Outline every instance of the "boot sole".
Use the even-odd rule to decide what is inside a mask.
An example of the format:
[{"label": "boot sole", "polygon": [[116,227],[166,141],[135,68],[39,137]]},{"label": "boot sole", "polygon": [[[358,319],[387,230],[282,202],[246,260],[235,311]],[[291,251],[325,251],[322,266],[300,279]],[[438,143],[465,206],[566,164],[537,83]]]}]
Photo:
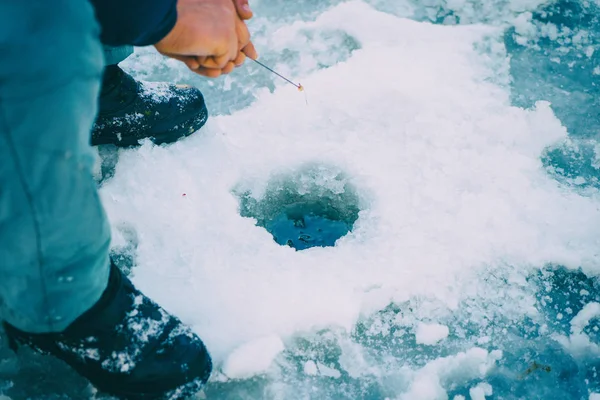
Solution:
[{"label": "boot sole", "polygon": [[208,114],[206,111],[191,119],[189,119],[178,124],[179,128],[175,131],[169,131],[156,133],[151,136],[138,138],[134,137],[125,137],[121,140],[115,140],[111,138],[92,138],[91,142],[92,146],[105,145],[111,144],[121,148],[125,148],[140,147],[140,140],[149,139],[156,145],[169,144],[174,143],[183,138],[191,135],[201,129],[206,123],[208,119]]}]

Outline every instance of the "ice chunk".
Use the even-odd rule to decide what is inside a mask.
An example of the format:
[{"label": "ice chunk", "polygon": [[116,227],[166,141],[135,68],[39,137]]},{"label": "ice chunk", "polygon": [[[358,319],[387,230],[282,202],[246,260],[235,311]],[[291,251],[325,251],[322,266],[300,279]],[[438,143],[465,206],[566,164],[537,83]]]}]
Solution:
[{"label": "ice chunk", "polygon": [[600,317],[600,303],[594,302],[590,302],[583,307],[579,312],[571,321],[571,329],[572,333],[581,333],[591,320]]},{"label": "ice chunk", "polygon": [[308,360],[304,365],[304,373],[308,375],[317,375],[318,373],[318,371],[317,366],[315,362],[311,360]]},{"label": "ice chunk", "polygon": [[466,352],[444,358],[440,358],[432,361],[419,370],[414,372],[414,376],[408,391],[399,398],[403,400],[426,399],[447,399],[447,388],[457,384],[464,383],[472,379],[484,378],[489,371],[494,367],[496,363],[501,357],[501,352],[495,351],[489,353],[485,350],[480,348],[472,348]]},{"label": "ice chunk", "polygon": [[264,372],[270,367],[276,356],[284,350],[284,345],[281,339],[277,336],[268,336],[246,343],[238,348],[228,357],[223,366],[223,373],[230,378],[239,379],[247,378]]},{"label": "ice chunk", "polygon": [[416,331],[416,341],[418,344],[433,345],[448,337],[449,333],[449,328],[444,325],[434,323],[430,324],[422,323],[418,323]]},{"label": "ice chunk", "polygon": [[316,363],[317,367],[320,374],[320,375],[333,378],[337,378],[336,379],[341,377],[341,375],[340,371],[334,368],[333,368],[321,363]]},{"label": "ice chunk", "polygon": [[472,400],[486,400],[486,396],[491,396],[493,393],[493,389],[491,385],[487,383],[481,383],[476,386],[470,389],[469,392],[471,399]]},{"label": "ice chunk", "polygon": [[600,346],[596,343],[592,342],[589,337],[584,331],[591,320],[600,317],[600,303],[594,302],[590,302],[583,307],[576,316],[571,319],[571,333],[569,336],[559,335],[554,335],[555,339],[569,351],[573,356],[583,358],[600,356]]}]

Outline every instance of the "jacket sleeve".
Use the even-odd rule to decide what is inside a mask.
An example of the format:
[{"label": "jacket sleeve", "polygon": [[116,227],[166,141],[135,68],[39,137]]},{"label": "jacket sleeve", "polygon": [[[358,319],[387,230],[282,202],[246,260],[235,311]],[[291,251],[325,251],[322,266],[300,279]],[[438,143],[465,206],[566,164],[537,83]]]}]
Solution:
[{"label": "jacket sleeve", "polygon": [[176,0],[90,0],[95,9],[97,19],[101,27],[101,41],[105,44],[113,46],[127,45],[144,46],[155,44],[167,35],[175,25],[177,18]]}]

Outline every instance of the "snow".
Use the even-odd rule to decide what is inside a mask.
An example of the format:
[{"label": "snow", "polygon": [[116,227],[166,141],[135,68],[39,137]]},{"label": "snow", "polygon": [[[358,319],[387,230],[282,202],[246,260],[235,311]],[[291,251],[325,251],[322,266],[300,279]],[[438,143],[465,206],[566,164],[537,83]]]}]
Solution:
[{"label": "snow", "polygon": [[476,386],[470,389],[469,392],[471,399],[472,400],[485,400],[486,396],[490,396],[493,394],[493,390],[492,386],[487,383],[481,383]]},{"label": "snow", "polygon": [[[420,399],[447,399],[447,389],[453,385],[460,384],[473,379],[482,378],[494,367],[497,361],[501,359],[502,355],[500,352],[488,352],[480,348],[473,348],[465,352],[449,357],[436,359],[414,373],[413,379],[408,391],[400,397],[401,400]],[[479,388],[475,393],[479,393]]]},{"label": "snow", "polygon": [[594,302],[589,302],[571,320],[571,333],[569,336],[563,335],[555,335],[555,340],[563,346],[574,356],[583,359],[596,357],[600,356],[600,345],[591,340],[589,336],[584,331],[592,319],[600,317],[600,303]]},{"label": "snow", "polygon": [[318,370],[320,374],[327,377],[334,378],[336,379],[341,377],[341,372],[338,370],[334,368],[328,366],[321,363],[317,363],[316,365]]},{"label": "snow", "polygon": [[481,345],[488,344],[491,340],[492,339],[488,336],[484,336],[477,339],[477,344]]},{"label": "snow", "polygon": [[419,344],[432,345],[436,344],[447,337],[449,333],[449,329],[447,326],[439,324],[430,324],[420,323],[416,329],[416,342]]},{"label": "snow", "polygon": [[308,375],[317,375],[318,373],[318,369],[316,364],[314,361],[310,360],[311,361],[307,361],[304,366],[304,373]]},{"label": "snow", "polygon": [[[272,51],[289,51],[300,58],[288,64],[291,79],[300,77],[310,103],[295,88],[275,80],[276,90],[251,90],[255,98],[239,110],[221,104],[222,115],[212,117],[200,133],[170,146],[156,147],[147,142],[141,149],[122,152],[115,176],[100,191],[114,229],[115,242],[123,241],[118,226],[132,226],[140,239],[132,279],[139,288],[194,328],[206,343],[218,369],[231,378],[242,379],[265,374],[280,383],[278,358],[296,338],[329,329],[349,334],[361,322],[393,303],[415,305],[403,317],[377,327],[383,336],[394,328],[413,329],[418,320],[432,322],[416,326],[417,343],[442,346],[451,329],[443,324],[468,300],[483,307],[469,322],[483,325],[488,322],[485,306],[516,321],[539,316],[527,277],[548,263],[595,274],[600,271],[597,237],[600,215],[597,198],[566,189],[546,173],[539,158],[546,148],[566,138],[568,133],[545,101],[528,110],[511,106],[509,88],[496,83],[506,81],[502,48],[503,29],[482,25],[442,26],[412,21],[377,10],[362,1],[348,1],[319,13],[318,17],[283,24],[257,42]],[[273,176],[297,177],[316,165],[322,170],[321,185],[332,183],[328,177],[343,174],[358,193],[361,211],[353,231],[332,247],[296,252],[273,242],[271,235],[248,218],[240,217],[236,189],[242,187],[260,200]],[[403,368],[397,394],[409,400],[445,398],[453,384],[484,379],[501,357],[484,331],[478,348],[449,351],[453,354]],[[389,374],[359,345],[342,345],[339,364],[333,366],[309,353],[297,370],[311,376],[339,377]],[[325,50],[306,38],[334,32],[357,46],[351,51],[329,50],[342,60],[319,70],[317,61]],[[556,339],[577,354],[594,346],[582,332]],[[238,80],[224,81],[228,88],[243,84],[254,89],[263,71]],[[475,44],[494,43],[498,54],[481,56]],[[591,308],[572,319],[577,330],[595,310]],[[476,15],[467,2],[452,2],[465,15]],[[532,7],[533,2],[509,2],[512,9]],[[487,396],[487,386],[476,386],[474,396]],[[527,15],[518,26],[527,33]],[[489,270],[500,276],[490,284]],[[206,101],[227,102],[216,95]]]},{"label": "snow", "polygon": [[591,320],[600,317],[600,303],[594,302],[590,302],[584,306],[582,310],[571,320],[571,329],[572,333],[581,333]]},{"label": "snow", "polygon": [[231,353],[224,363],[223,372],[227,377],[235,379],[241,379],[250,377],[267,371],[275,359],[284,349],[284,345],[280,338],[275,336],[269,336],[251,341],[240,346]]},{"label": "snow", "polygon": [[[302,29],[344,29],[363,45],[347,62],[311,74],[303,82],[311,98],[309,107],[293,87],[283,86],[273,94],[263,93],[254,105],[230,116],[212,118],[203,133],[169,147],[145,146],[121,157],[115,178],[103,187],[101,194],[114,227],[127,220],[141,237],[135,283],[196,327],[219,360],[250,337],[274,334],[287,336],[299,330],[335,325],[350,329],[365,307],[365,288],[379,286],[383,296],[430,296],[450,305],[462,299],[459,289],[479,268],[499,261],[519,265],[540,265],[549,261],[575,267],[597,265],[595,233],[600,217],[595,201],[564,190],[540,168],[539,157],[544,148],[567,134],[546,103],[531,111],[510,107],[505,90],[483,80],[489,72],[477,59],[472,43],[496,32],[481,26],[443,27],[417,23],[372,10],[361,2],[347,2],[325,13],[314,22],[298,23],[281,29],[282,36],[292,36]],[[245,183],[258,195],[272,174],[300,170],[309,162],[348,173],[363,198],[362,211],[353,233],[339,241],[337,247],[296,253],[274,243],[268,233],[237,214],[238,202],[231,189]],[[373,67],[373,60],[387,60],[397,57],[394,67]],[[378,301],[376,292],[369,292],[370,301]]]}]

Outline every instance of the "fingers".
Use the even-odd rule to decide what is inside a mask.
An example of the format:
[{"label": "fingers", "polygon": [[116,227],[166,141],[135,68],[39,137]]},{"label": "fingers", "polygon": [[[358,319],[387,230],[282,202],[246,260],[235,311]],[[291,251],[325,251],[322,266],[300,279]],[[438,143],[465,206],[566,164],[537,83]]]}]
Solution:
[{"label": "fingers", "polygon": [[238,47],[236,50],[242,49],[243,48],[247,46],[247,45],[250,41],[250,33],[246,24],[246,23],[238,19],[236,23],[237,43]]},{"label": "fingers", "polygon": [[222,74],[228,74],[232,72],[236,66],[233,62],[229,62],[226,67],[222,70]]},{"label": "fingers", "polygon": [[[241,18],[236,17],[235,28],[235,36],[230,36],[229,39],[228,48],[226,53],[207,58],[206,63],[201,63],[201,66],[209,68],[220,69],[226,68],[227,64],[235,60],[239,57],[239,53],[240,49],[244,49],[250,42],[250,33],[246,24]],[[238,3],[242,3],[245,1],[247,6],[247,0],[234,0],[237,8]]]},{"label": "fingers", "polygon": [[174,58],[184,62],[189,69],[194,70],[195,70],[201,67],[206,61],[208,57],[204,56],[195,57],[191,56],[179,56],[177,57],[172,57]]},{"label": "fingers", "polygon": [[192,71],[200,75],[210,78],[217,78],[222,75],[221,74],[221,70],[219,69],[214,69],[201,67]]},{"label": "fingers", "polygon": [[218,56],[214,57],[211,57],[207,58],[206,62],[202,64],[203,67],[215,69],[220,69],[224,68],[231,59],[228,53],[225,55]]},{"label": "fingers", "polygon": [[164,53],[165,56],[175,59],[184,63],[189,69],[194,70],[198,69],[202,65],[206,58],[206,57],[185,56],[174,54],[170,54]]},{"label": "fingers", "polygon": [[200,75],[211,78],[217,78],[224,74],[229,74],[237,67],[239,67],[244,64],[246,57],[257,58],[257,53],[252,42],[249,41],[243,48],[236,47],[236,53],[235,57],[224,55],[216,57],[198,56],[184,56],[173,54],[163,54],[165,55],[181,61],[192,71]]},{"label": "fingers", "polygon": [[228,0],[233,1],[238,15],[233,14],[235,21],[235,31],[229,31],[228,37],[225,42],[221,41],[219,45],[213,49],[211,56],[199,56],[175,54],[164,54],[183,62],[192,71],[200,75],[211,78],[216,78],[224,74],[229,74],[237,67],[243,65],[247,56],[256,59],[258,55],[252,42],[251,42],[249,29],[244,21],[252,17],[252,12],[248,5],[248,0]]},{"label": "fingers", "polygon": [[235,66],[237,67],[241,66],[245,62],[246,56],[242,51],[240,51],[237,58],[234,61]]},{"label": "fingers", "polygon": [[[217,78],[223,75],[231,73],[236,68],[242,66],[246,58],[246,54],[241,51],[238,53],[238,57],[233,61],[228,62],[223,68],[217,68],[207,67],[208,63],[206,62],[198,64],[196,67],[192,67],[194,64],[189,63],[185,61],[187,66],[195,73],[206,77],[213,78]],[[214,66],[214,60],[209,64]],[[198,61],[196,58],[196,64]]]},{"label": "fingers", "polygon": [[[257,58],[257,54],[253,44],[251,43],[249,30],[244,22],[238,19],[236,26],[237,42],[235,45],[233,39],[229,45],[229,53],[226,55],[222,55],[214,57],[209,57],[199,63],[199,67],[211,69],[230,70],[229,62],[234,66],[240,66],[244,63],[246,56]],[[222,73],[229,73],[230,71]]]},{"label": "fingers", "polygon": [[248,0],[233,0],[235,5],[236,10],[240,19],[244,20],[248,20],[252,18],[253,17],[253,13],[249,5]]},{"label": "fingers", "polygon": [[[199,60],[199,66],[193,70],[204,76],[208,76],[213,77],[232,72],[235,67],[241,66],[244,62],[247,56],[253,58],[258,58],[257,53],[250,39],[251,36],[246,23],[242,20],[243,16],[236,16],[235,29],[235,37],[229,37],[228,51],[224,54],[221,54]],[[237,10],[245,11],[248,4],[248,0],[233,0]],[[221,70],[220,75],[212,70]]]},{"label": "fingers", "polygon": [[236,66],[233,62],[229,62],[223,69],[217,69],[202,67],[192,70],[194,72],[200,75],[211,78],[217,78],[224,74],[228,74],[232,72]]},{"label": "fingers", "polygon": [[[208,57],[204,57],[184,56],[172,54],[165,54],[164,55],[183,62],[191,71],[200,75],[211,78],[217,78],[225,73],[229,73],[233,70],[235,66],[233,62],[229,62],[223,69],[215,68],[208,68],[204,66],[207,62]],[[214,63],[214,60],[211,62]]]},{"label": "fingers", "polygon": [[239,51],[238,42],[237,44],[238,38],[233,35],[229,39],[229,43],[227,49],[225,53],[206,58],[205,62],[201,63],[201,66],[209,68],[219,69],[223,69],[231,61],[236,59]]},{"label": "fingers", "polygon": [[249,42],[241,51],[248,57],[255,60],[258,58],[258,54],[252,42]]}]

